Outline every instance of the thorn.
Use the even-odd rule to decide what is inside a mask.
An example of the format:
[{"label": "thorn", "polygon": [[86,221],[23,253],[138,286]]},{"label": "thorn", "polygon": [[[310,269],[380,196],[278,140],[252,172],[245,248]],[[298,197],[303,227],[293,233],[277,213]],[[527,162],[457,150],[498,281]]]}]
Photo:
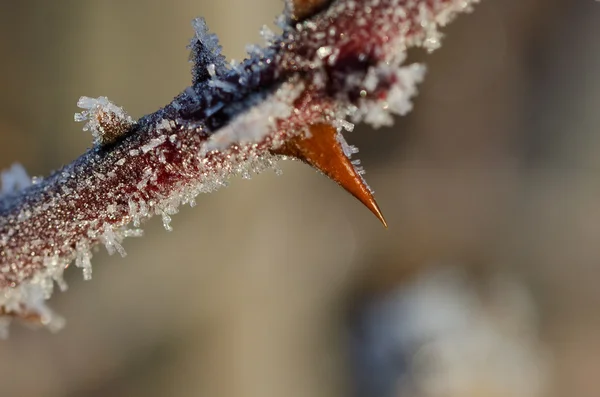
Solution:
[{"label": "thorn", "polygon": [[193,83],[195,85],[207,80],[216,76],[220,76],[226,72],[227,68],[225,57],[221,54],[222,48],[216,35],[209,32],[206,22],[203,18],[195,18],[192,22],[195,34],[188,47],[191,50],[189,60],[193,65],[192,69]]},{"label": "thorn", "polygon": [[363,179],[352,164],[349,158],[345,155],[341,145],[337,138],[338,133],[335,127],[328,124],[316,124],[310,126],[310,137],[299,135],[286,142],[283,146],[273,151],[274,154],[289,156],[296,158],[311,166],[324,174],[337,183],[361,202],[381,221],[387,229],[387,223],[371,192]]},{"label": "thorn", "polygon": [[320,11],[324,9],[332,0],[287,0],[287,7],[290,19],[294,22],[300,22],[305,19],[310,17]]},{"label": "thorn", "polygon": [[40,314],[33,312],[26,311],[20,312],[13,311],[9,310],[4,307],[0,307],[0,317],[4,317],[17,318],[26,323],[34,325],[42,325],[42,318]]}]

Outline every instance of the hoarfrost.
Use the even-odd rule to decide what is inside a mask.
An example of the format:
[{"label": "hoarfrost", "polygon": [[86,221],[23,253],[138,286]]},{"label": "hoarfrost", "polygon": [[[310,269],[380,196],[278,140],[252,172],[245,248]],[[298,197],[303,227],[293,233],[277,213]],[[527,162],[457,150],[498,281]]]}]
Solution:
[{"label": "hoarfrost", "polygon": [[164,212],[161,214],[162,216],[163,225],[166,231],[172,231],[173,229],[170,224],[171,220],[172,220],[170,216],[166,213]]},{"label": "hoarfrost", "polygon": [[212,87],[221,89],[225,91],[225,92],[232,93],[236,92],[236,91],[238,87],[234,84],[230,83],[226,81],[218,80],[210,80],[209,82],[209,86]]},{"label": "hoarfrost", "polygon": [[352,145],[349,145],[345,139],[341,132],[337,132],[336,138],[342,149],[346,157],[350,158],[352,155],[358,153],[359,151],[357,147]]},{"label": "hoarfrost", "polygon": [[159,146],[165,142],[167,138],[165,135],[163,135],[156,138],[154,138],[150,140],[150,142],[142,146],[141,149],[143,153],[146,153]]},{"label": "hoarfrost", "polygon": [[15,163],[7,170],[2,171],[0,174],[0,196],[15,193],[20,191],[31,185],[31,179],[28,175],[25,169],[21,164]]},{"label": "hoarfrost", "polygon": [[352,116],[353,123],[364,122],[376,128],[393,125],[393,114],[402,116],[408,113],[412,108],[411,98],[417,94],[416,85],[424,80],[425,68],[422,64],[413,64],[402,67],[390,67],[387,63],[371,69],[367,75],[364,83],[367,92],[374,90],[380,79],[384,79],[391,82],[385,98],[381,99],[363,98],[360,99]]},{"label": "hoarfrost", "polygon": [[327,57],[332,54],[333,50],[334,49],[330,46],[322,46],[317,50],[317,54],[320,59],[323,59]]},{"label": "hoarfrost", "polygon": [[81,241],[76,244],[76,252],[75,265],[83,270],[83,276],[84,280],[90,280],[92,277],[92,268],[91,261],[92,255],[91,250],[87,241]]},{"label": "hoarfrost", "polygon": [[163,119],[156,123],[156,129],[158,130],[162,130],[166,132],[170,132],[172,128],[171,124],[168,120],[164,119]]},{"label": "hoarfrost", "polygon": [[[340,145],[345,156],[350,159],[355,154],[359,152],[359,149],[355,146],[348,144],[343,135],[341,131],[341,127],[338,127],[338,132],[336,136],[336,139]],[[354,159],[356,160],[351,160],[351,163],[361,179],[365,187],[372,193],[374,193],[374,191],[366,181],[363,176],[367,173],[361,165],[361,161],[358,159]],[[349,124],[353,126],[350,122]],[[340,121],[337,122],[340,123]]]},{"label": "hoarfrost", "polygon": [[115,253],[115,251],[119,253],[122,257],[126,257],[126,253],[124,249],[121,244],[122,240],[122,236],[116,233],[110,225],[105,224],[103,234],[101,235],[100,240],[105,246],[109,254],[111,255]]},{"label": "hoarfrost", "polygon": [[263,25],[260,32],[261,37],[265,40],[266,44],[269,45],[273,42],[276,36],[274,32],[266,25]]},{"label": "hoarfrost", "polygon": [[[45,301],[51,296],[55,282],[62,291],[66,290],[67,286],[63,279],[63,273],[66,265],[57,258],[53,257],[44,259],[44,270],[38,272],[30,279],[25,281],[13,288],[5,288],[0,296],[0,305],[4,310],[8,314],[22,315],[27,318],[36,318],[43,325],[54,332],[63,328],[65,322],[63,318],[57,315],[46,305]],[[5,317],[0,317],[0,337],[5,339],[8,335],[8,326],[12,320],[7,316]]]},{"label": "hoarfrost", "polygon": [[234,143],[244,144],[249,143],[258,142],[274,129],[278,120],[287,118],[291,115],[293,102],[300,94],[304,88],[302,84],[283,84],[276,92],[255,106],[238,116],[225,127],[221,129],[211,136],[200,153],[202,156],[214,150],[222,150]]},{"label": "hoarfrost", "polygon": [[214,63],[210,63],[212,64],[207,65],[207,71],[210,77],[212,78],[216,77],[216,68]]}]

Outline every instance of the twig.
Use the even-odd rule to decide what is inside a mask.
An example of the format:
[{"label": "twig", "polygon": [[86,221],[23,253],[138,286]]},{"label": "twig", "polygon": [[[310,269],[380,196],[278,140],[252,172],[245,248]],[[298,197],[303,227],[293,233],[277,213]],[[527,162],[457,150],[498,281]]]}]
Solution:
[{"label": "twig", "polygon": [[407,47],[418,46],[431,50],[439,46],[438,26],[445,25],[458,11],[467,11],[476,0],[303,0],[290,2],[279,22],[283,30],[281,37],[265,30],[266,47],[253,47],[244,63],[227,65],[215,36],[208,33],[202,19],[193,22],[196,34],[190,43],[193,83],[164,108],[135,122],[121,109],[104,98],[82,98],[77,104],[84,110],[76,116],[94,136],[94,146],[71,164],[45,178],[33,180],[31,186],[19,191],[3,188],[5,193],[0,202],[0,305],[2,314],[35,319],[56,329],[62,323],[43,303],[52,294],[54,281],[64,290],[63,271],[72,262],[83,269],[85,279],[91,278],[91,248],[102,242],[109,252],[125,253],[121,244],[124,237],[141,235],[139,224],[153,215],[161,215],[166,229],[170,229],[170,217],[182,203],[193,205],[196,195],[214,190],[226,184],[229,177],[236,175],[247,177],[252,173],[274,168],[279,157],[291,157],[303,160],[332,178],[361,200],[383,221],[370,191],[361,176],[360,166],[348,159],[357,150],[345,142],[341,131],[352,129],[354,123],[364,121],[375,127],[392,124],[392,114],[403,115],[412,109],[410,99],[416,92],[415,85],[423,78],[424,68],[420,65],[402,66]]}]

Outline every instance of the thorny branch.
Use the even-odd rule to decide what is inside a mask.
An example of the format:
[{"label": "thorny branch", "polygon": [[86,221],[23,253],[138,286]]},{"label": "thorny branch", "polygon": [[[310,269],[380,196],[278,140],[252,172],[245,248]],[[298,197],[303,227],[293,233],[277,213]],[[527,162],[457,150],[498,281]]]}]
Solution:
[{"label": "thorny branch", "polygon": [[196,36],[190,41],[193,83],[163,108],[136,121],[104,97],[94,99],[82,97],[78,104],[84,110],[75,116],[76,121],[87,121],[84,128],[94,135],[94,146],[72,163],[45,178],[23,179],[21,167],[3,175],[0,209],[0,314],[39,321],[53,329],[60,327],[62,321],[43,304],[51,295],[55,283],[64,291],[63,270],[73,262],[82,269],[87,280],[91,277],[91,250],[101,242],[110,253],[126,254],[121,244],[124,237],[141,235],[139,224],[154,215],[160,215],[168,230],[171,216],[181,204],[194,205],[195,196],[224,186],[230,176],[249,177],[251,173],[274,168],[280,158],[300,159],[332,178],[360,200],[386,224],[363,178],[359,162],[350,160],[356,149],[345,142],[342,132],[363,121],[375,127],[392,124],[394,114],[402,115],[410,111],[416,84],[422,80],[424,69],[421,65],[403,65],[407,48],[417,46],[432,50],[439,46],[440,38],[437,28],[448,23],[457,12],[468,11],[477,0],[290,0],[278,22],[284,33],[278,36],[267,30],[263,31],[267,46],[250,48],[248,58],[241,63],[226,64],[216,37],[208,33],[202,18],[193,22]]}]

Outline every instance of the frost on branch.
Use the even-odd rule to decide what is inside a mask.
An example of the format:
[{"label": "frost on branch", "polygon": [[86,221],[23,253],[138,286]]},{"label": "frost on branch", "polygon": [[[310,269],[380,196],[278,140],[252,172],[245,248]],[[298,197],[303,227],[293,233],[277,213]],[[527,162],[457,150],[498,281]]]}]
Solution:
[{"label": "frost on branch", "polygon": [[134,122],[123,110],[102,97],[94,99],[83,97],[78,104],[83,110],[75,116],[94,135],[95,145],[72,163],[22,190],[24,183],[14,184],[0,202],[0,313],[39,321],[54,327],[60,323],[42,303],[50,297],[55,283],[63,290],[62,271],[71,264],[83,269],[85,279],[91,278],[92,250],[102,243],[109,253],[125,254],[123,239],[142,234],[138,227],[151,216],[160,216],[167,231],[171,229],[171,218],[182,204],[194,205],[197,194],[211,192],[227,184],[232,176],[248,177],[253,173],[275,168],[281,158],[295,158],[307,163],[335,181],[365,204],[385,223],[371,191],[362,177],[363,171],[358,160],[348,158],[358,150],[345,142],[343,131],[353,129],[353,123],[367,122],[376,127],[391,124],[393,115],[403,115],[411,109],[411,100],[425,72],[421,65],[404,65],[408,47],[420,46],[432,50],[439,46],[440,35],[437,29],[460,11],[468,11],[477,0],[340,0],[329,2],[296,0],[293,5],[317,5],[296,19],[285,16],[282,36],[269,35],[266,48],[250,47],[249,59],[227,66],[215,36],[209,33],[202,19],[194,20],[195,35],[190,44],[194,82],[163,108]]},{"label": "frost on branch", "polygon": [[252,106],[246,111],[234,119],[226,126],[211,135],[201,153],[203,155],[211,151],[227,149],[231,144],[245,144],[259,142],[263,140],[269,133],[276,131],[278,121],[287,119],[292,115],[294,102],[304,89],[303,82],[294,83],[289,83],[283,84],[275,93],[266,98],[255,98],[256,105]]},{"label": "frost on branch", "polygon": [[22,190],[31,185],[31,180],[23,166],[20,164],[16,163],[11,166],[11,168],[0,173],[0,196],[11,194],[13,194]]},{"label": "frost on branch", "polygon": [[374,67],[370,68],[362,83],[364,88],[364,93],[373,92],[381,81],[385,81],[388,86],[388,91],[386,97],[379,99],[359,99],[355,110],[351,117],[354,122],[358,122],[362,121],[376,128],[384,126],[390,126],[394,123],[392,115],[404,116],[412,110],[412,103],[411,99],[417,92],[416,85],[423,81],[425,70],[424,66],[419,64],[413,64],[408,66],[400,67],[402,60],[394,61],[395,66],[390,66],[387,62]]}]

